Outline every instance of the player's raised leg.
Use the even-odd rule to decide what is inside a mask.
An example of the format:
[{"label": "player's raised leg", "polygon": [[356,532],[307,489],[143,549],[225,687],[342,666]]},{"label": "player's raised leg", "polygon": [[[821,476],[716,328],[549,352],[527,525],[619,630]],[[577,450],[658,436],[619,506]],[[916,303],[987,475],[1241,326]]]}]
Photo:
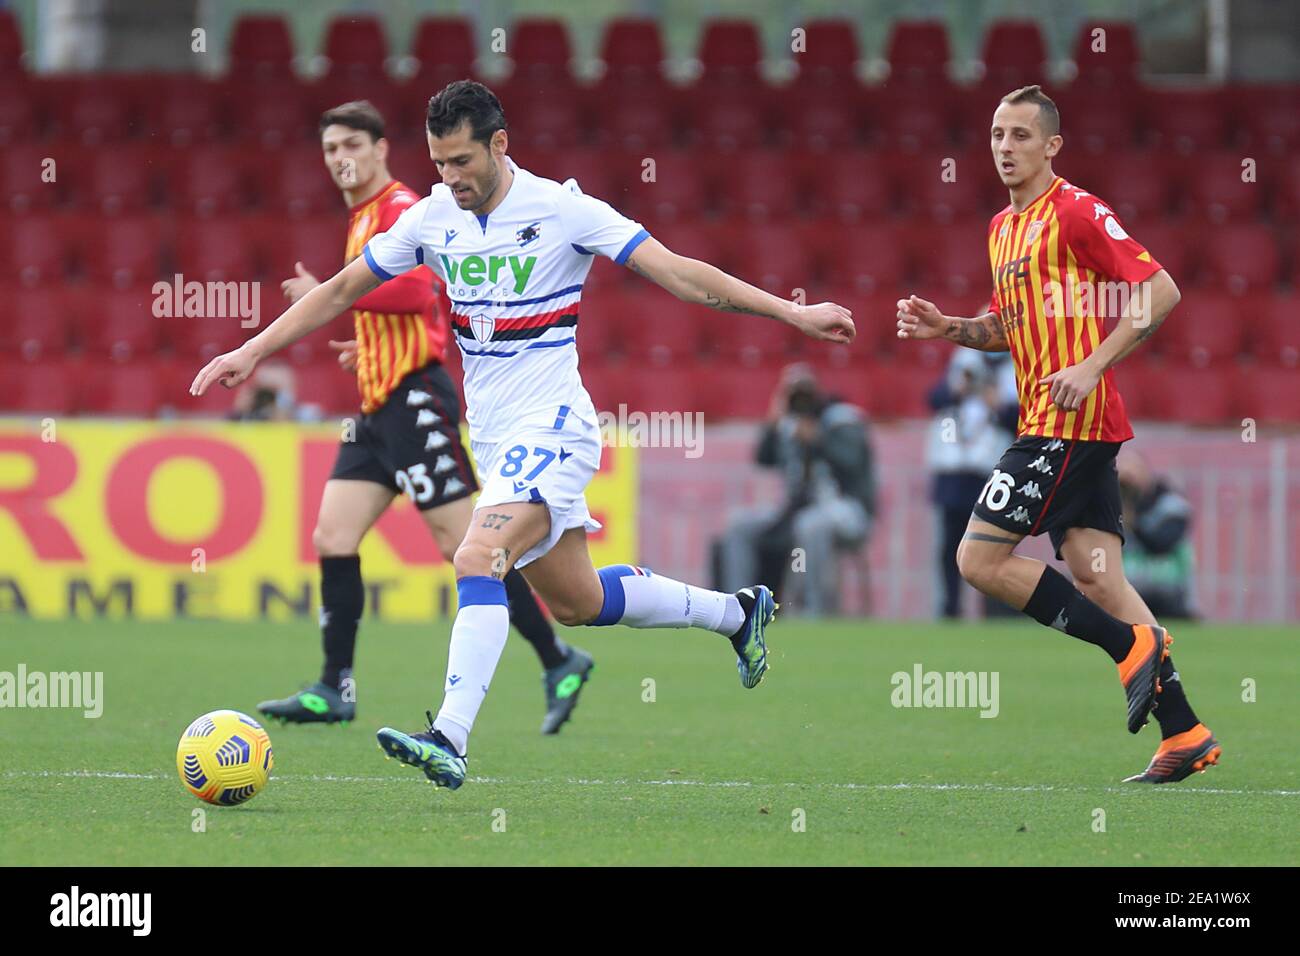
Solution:
[{"label": "player's raised leg", "polygon": [[1103,648],[1119,667],[1128,702],[1128,729],[1135,734],[1146,722],[1155,701],[1160,663],[1166,651],[1165,631],[1157,626],[1137,625],[1117,619],[1078,590],[1064,575],[1042,562],[1011,553],[1023,537],[973,516],[958,550],[957,561],[962,576],[977,589],[1019,609],[1042,624]]},{"label": "player's raised leg", "polygon": [[264,701],[257,708],[265,716],[293,723],[333,723],[352,720],[355,715],[355,695],[346,692],[344,683],[352,674],[358,625],[364,609],[364,591],[358,548],[366,533],[392,501],[395,492],[381,484],[363,480],[333,479],[326,482],[313,539],[319,558],[321,577],[321,600],[320,621],[324,662],[320,679],[310,687],[284,699]]},{"label": "player's raised leg", "polygon": [[[538,603],[528,583],[518,570],[512,568],[504,579],[511,623],[533,648],[543,668],[543,687],[547,706],[541,729],[543,734],[556,734],[570,717],[578,702],[580,693],[594,666],[594,660],[584,649],[570,646],[560,639]],[[474,510],[473,500],[467,497],[421,513],[443,554],[454,554],[466,535]]]},{"label": "player's raised leg", "polygon": [[[1189,703],[1179,674],[1170,656],[1166,654],[1159,670],[1156,703],[1152,712],[1161,727],[1162,744],[1145,771],[1127,781],[1156,783],[1175,782],[1217,763],[1222,751],[1211,731],[1198,720]],[[1060,552],[1081,592],[1116,617],[1150,627],[1159,627],[1149,608],[1124,574],[1121,540],[1117,534],[1093,528],[1071,528],[1065,533]]]},{"label": "player's raised leg", "polygon": [[512,502],[476,509],[468,532],[454,555],[459,605],[452,629],[443,702],[436,719],[430,712],[427,730],[412,734],[385,727],[376,734],[381,748],[389,756],[421,769],[438,786],[457,789],[465,778],[468,739],[505,644],[509,627],[509,607],[504,578],[517,559],[545,538],[550,528],[550,512],[539,504]]},{"label": "player's raised leg", "polygon": [[742,684],[749,689],[759,684],[768,669],[765,630],[778,608],[769,589],[760,585],[729,594],[687,584],[633,565],[613,565],[596,570],[589,555],[585,529],[578,527],[567,530],[547,554],[528,565],[523,573],[563,624],[604,626],[618,624],[639,628],[674,628],[699,627],[727,636],[738,657],[737,666]]}]

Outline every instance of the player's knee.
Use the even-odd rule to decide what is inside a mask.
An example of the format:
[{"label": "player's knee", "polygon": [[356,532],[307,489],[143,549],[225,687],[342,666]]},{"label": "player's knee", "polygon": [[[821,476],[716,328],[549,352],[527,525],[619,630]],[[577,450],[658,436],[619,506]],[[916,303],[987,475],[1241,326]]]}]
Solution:
[{"label": "player's knee", "polygon": [[557,622],[566,627],[589,625],[598,618],[604,605],[604,589],[598,577],[593,573],[590,580],[580,586],[576,582],[569,585],[563,594],[543,594],[548,609]]},{"label": "player's knee", "polygon": [[480,576],[503,576],[508,569],[507,556],[498,549],[490,547],[484,543],[468,540],[461,542],[454,555],[453,564],[457,578]]},{"label": "player's knee", "polygon": [[354,536],[334,525],[318,523],[313,531],[312,538],[313,546],[317,554],[322,557],[342,556],[356,553],[359,543]]},{"label": "player's knee", "polygon": [[1088,599],[1104,608],[1118,603],[1127,589],[1127,582],[1122,571],[1117,569],[1109,571],[1095,571],[1089,570],[1081,574],[1074,574],[1075,585]]},{"label": "player's knee", "polygon": [[990,560],[988,554],[982,554],[979,548],[973,546],[964,539],[959,545],[956,559],[959,572],[964,580],[978,590],[986,591],[997,577],[999,561]]}]

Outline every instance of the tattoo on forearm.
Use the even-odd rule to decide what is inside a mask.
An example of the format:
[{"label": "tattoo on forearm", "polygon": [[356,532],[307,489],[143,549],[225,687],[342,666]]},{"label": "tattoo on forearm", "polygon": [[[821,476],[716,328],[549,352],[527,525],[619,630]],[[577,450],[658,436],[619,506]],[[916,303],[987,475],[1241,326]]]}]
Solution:
[{"label": "tattoo on forearm", "polygon": [[988,542],[1014,544],[1019,542],[1021,538],[1015,537],[1006,537],[976,532],[967,532],[963,535],[963,539]]},{"label": "tattoo on forearm", "polygon": [[712,293],[706,293],[704,304],[716,310],[720,311],[754,315],[767,315],[767,313],[740,306],[724,298]]},{"label": "tattoo on forearm", "polygon": [[493,513],[489,513],[480,527],[496,530],[504,526],[505,523],[512,519],[512,515]]},{"label": "tattoo on forearm", "polygon": [[945,337],[963,346],[986,351],[1005,350],[1007,343],[1004,329],[996,316],[990,315],[979,319],[958,319],[950,320],[944,330]]}]

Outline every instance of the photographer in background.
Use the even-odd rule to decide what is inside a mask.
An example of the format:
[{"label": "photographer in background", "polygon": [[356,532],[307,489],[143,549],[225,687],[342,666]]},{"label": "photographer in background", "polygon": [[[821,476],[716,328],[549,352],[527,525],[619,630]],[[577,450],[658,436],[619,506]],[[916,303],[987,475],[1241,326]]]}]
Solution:
[{"label": "photographer in background", "polygon": [[288,365],[281,362],[270,362],[258,368],[249,383],[251,387],[243,389],[236,393],[234,404],[228,416],[231,420],[244,421],[299,421],[303,419],[296,401],[294,373]]},{"label": "photographer in background", "polygon": [[[991,471],[1017,429],[1018,401],[1013,367],[1007,352],[978,352],[967,349],[955,350],[944,377],[931,389],[927,400],[936,413],[927,441],[926,462],[932,474],[931,499],[936,506],[938,531],[938,558],[942,585],[940,615],[946,618],[960,618],[963,584],[955,557],[973,507]],[[985,613],[1000,613],[999,601],[985,600]]]},{"label": "photographer in background", "polygon": [[1124,449],[1117,459],[1124,524],[1129,529],[1123,550],[1126,576],[1154,614],[1161,618],[1193,618],[1197,616],[1192,590],[1194,575],[1194,553],[1190,540],[1191,506],[1187,499],[1172,488],[1168,481],[1152,474],[1146,461],[1139,453]]},{"label": "photographer in background", "polygon": [[863,547],[876,510],[876,477],[864,411],[821,392],[811,369],[802,363],[787,367],[774,394],[754,460],[761,466],[779,469],[784,477],[785,501],[780,507],[739,511],[714,547],[720,587],[756,579],[778,590],[795,560],[793,550],[802,549],[801,572],[788,579],[800,612],[814,616],[839,612],[839,586],[836,562],[840,552]]}]

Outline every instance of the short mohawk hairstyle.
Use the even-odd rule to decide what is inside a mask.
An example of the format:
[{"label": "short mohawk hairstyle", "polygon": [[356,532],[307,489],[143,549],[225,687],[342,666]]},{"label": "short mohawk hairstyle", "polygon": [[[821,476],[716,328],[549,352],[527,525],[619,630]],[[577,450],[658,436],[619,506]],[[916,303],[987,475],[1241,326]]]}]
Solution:
[{"label": "short mohawk hairstyle", "polygon": [[1041,86],[1036,84],[1023,87],[1006,94],[1000,102],[1010,104],[1032,103],[1039,106],[1038,121],[1047,139],[1059,133],[1060,129],[1060,113],[1054,101],[1043,92]]}]

